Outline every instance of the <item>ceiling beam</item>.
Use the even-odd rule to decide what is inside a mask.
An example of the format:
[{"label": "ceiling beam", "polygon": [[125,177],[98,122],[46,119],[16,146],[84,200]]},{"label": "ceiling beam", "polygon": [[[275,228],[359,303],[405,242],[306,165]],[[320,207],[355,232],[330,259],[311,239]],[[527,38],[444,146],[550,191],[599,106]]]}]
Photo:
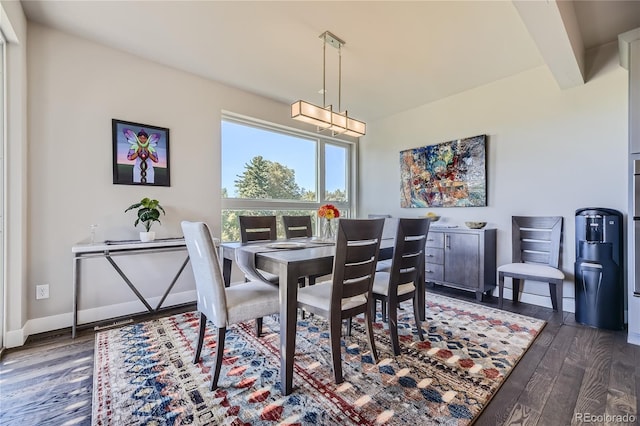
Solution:
[{"label": "ceiling beam", "polygon": [[552,0],[542,1],[532,1],[514,0],[513,3],[526,27],[537,46],[545,62],[552,73],[561,89],[565,89],[585,84],[585,51],[574,8],[573,2]]},{"label": "ceiling beam", "polygon": [[619,35],[618,40],[619,49],[620,63],[621,66],[628,70],[630,69],[629,60],[630,62],[630,57],[631,43],[637,40],[640,40],[640,28],[638,28]]}]

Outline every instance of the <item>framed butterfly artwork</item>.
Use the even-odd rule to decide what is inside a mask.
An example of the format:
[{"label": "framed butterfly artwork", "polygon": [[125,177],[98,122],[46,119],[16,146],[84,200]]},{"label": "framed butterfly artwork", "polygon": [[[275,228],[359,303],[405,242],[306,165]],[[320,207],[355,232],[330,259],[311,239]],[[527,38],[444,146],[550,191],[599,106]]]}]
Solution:
[{"label": "framed butterfly artwork", "polygon": [[113,184],[161,186],[170,186],[169,135],[169,129],[145,124],[113,119],[112,124],[113,158]]}]

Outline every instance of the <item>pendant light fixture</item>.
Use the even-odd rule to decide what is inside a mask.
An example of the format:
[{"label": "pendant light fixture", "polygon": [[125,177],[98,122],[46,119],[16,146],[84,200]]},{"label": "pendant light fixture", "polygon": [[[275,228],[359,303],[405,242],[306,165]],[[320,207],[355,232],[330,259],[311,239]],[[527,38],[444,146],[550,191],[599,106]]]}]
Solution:
[{"label": "pendant light fixture", "polygon": [[[341,48],[345,42],[327,30],[319,36],[323,41],[323,106],[320,107],[305,101],[301,100],[294,102],[291,106],[291,117],[304,122],[316,125],[319,131],[330,130],[334,136],[342,134],[357,137],[365,135],[366,131],[366,124],[349,116],[346,110],[342,113],[341,108]],[[339,59],[338,64],[338,110],[334,112],[333,105],[326,105],[326,49],[327,43],[338,50]]]}]

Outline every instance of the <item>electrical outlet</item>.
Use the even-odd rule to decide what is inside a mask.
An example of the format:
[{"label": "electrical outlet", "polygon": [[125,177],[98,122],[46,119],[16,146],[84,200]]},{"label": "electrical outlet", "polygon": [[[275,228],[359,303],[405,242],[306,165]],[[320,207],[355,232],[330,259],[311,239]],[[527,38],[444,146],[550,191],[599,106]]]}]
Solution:
[{"label": "electrical outlet", "polygon": [[37,300],[41,299],[45,299],[49,298],[49,286],[48,284],[45,284],[41,285],[37,285],[36,288],[36,298]]}]

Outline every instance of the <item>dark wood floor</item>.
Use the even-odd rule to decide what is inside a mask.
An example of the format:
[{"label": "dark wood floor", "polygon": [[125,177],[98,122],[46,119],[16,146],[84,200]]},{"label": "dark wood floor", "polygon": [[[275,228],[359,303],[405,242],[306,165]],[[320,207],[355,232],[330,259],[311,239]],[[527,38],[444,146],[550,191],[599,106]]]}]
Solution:
[{"label": "dark wood floor", "polygon": [[[478,419],[474,425],[528,425],[551,426],[586,424],[613,425],[640,424],[637,419],[640,390],[640,346],[626,344],[626,331],[610,331],[586,327],[575,322],[573,314],[564,313],[564,324],[559,314],[550,309],[521,303],[517,305],[505,300],[505,309],[526,315],[546,320],[547,324],[540,335],[515,368],[509,377]],[[44,335],[31,337],[23,348],[6,351],[3,359],[16,357],[23,351],[55,347],[66,341],[70,342],[69,333],[48,333]],[[475,294],[437,286],[427,291],[475,302]],[[93,329],[87,328],[80,331],[78,340],[93,349]],[[497,307],[497,298],[487,297],[482,304]]]}]

